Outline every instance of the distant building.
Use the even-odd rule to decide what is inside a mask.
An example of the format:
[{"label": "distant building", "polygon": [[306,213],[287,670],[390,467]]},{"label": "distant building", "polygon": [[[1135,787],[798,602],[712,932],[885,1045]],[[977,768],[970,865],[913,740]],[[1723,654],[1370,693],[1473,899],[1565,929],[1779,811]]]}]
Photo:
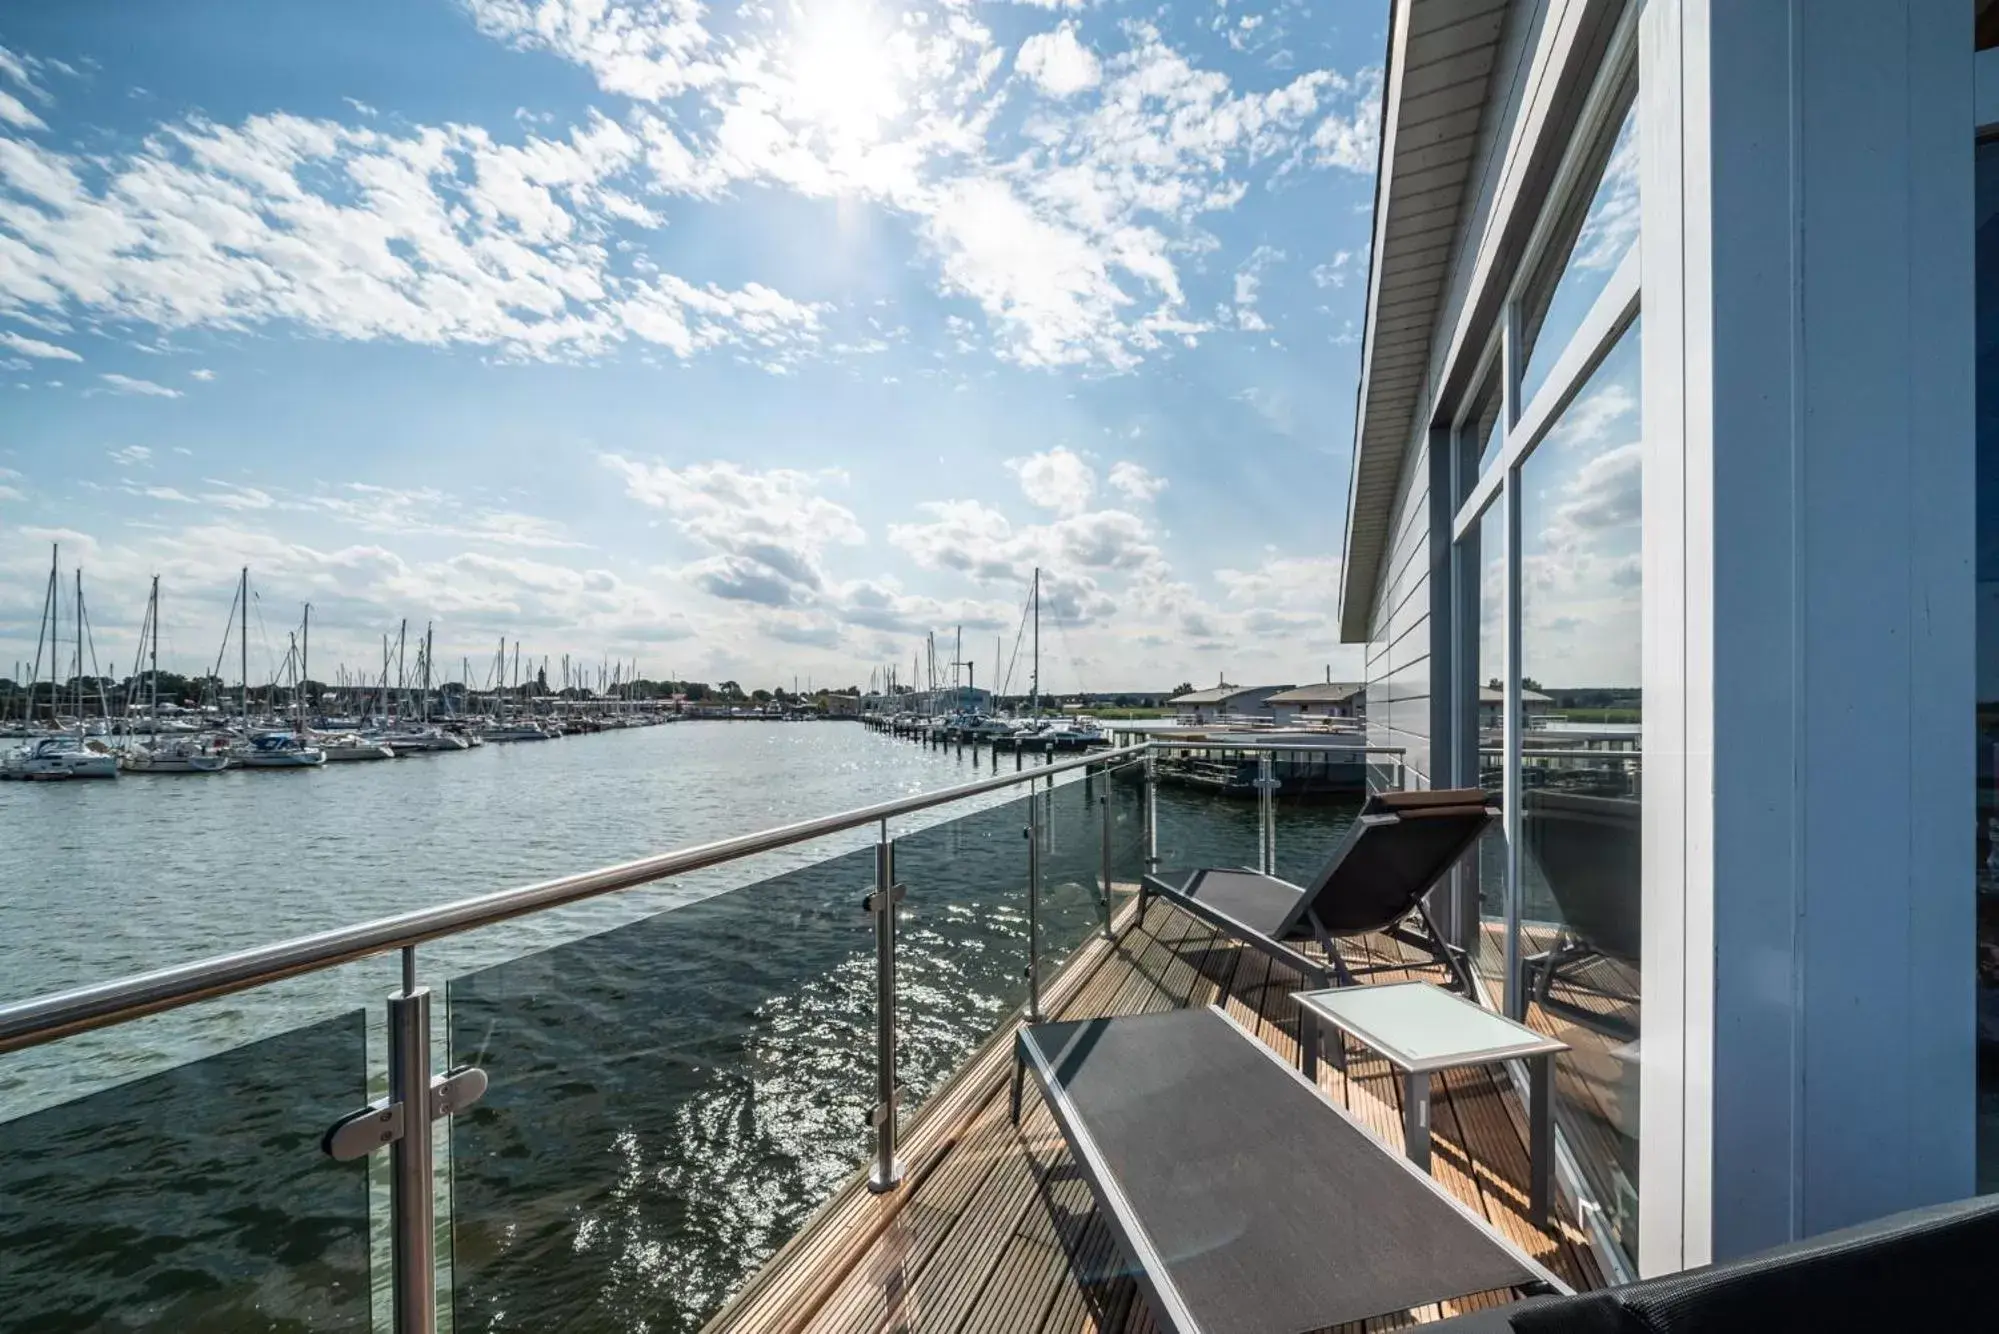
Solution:
[{"label": "distant building", "polygon": [[860,696],[843,694],[830,694],[823,697],[825,715],[831,717],[857,717],[862,709],[862,700]]},{"label": "distant building", "polygon": [[1338,719],[1356,719],[1364,716],[1366,691],[1365,683],[1327,682],[1278,692],[1267,699],[1273,719],[1280,726],[1311,720]]},{"label": "distant building", "polygon": [[[1481,728],[1496,729],[1503,725],[1504,695],[1500,690],[1482,686],[1479,690],[1479,716]],[[1520,692],[1523,717],[1530,721],[1536,717],[1554,711],[1555,705],[1551,697],[1541,692],[1523,687]]]},{"label": "distant building", "polygon": [[1177,721],[1200,725],[1230,719],[1275,719],[1270,703],[1272,696],[1294,689],[1291,685],[1243,687],[1224,684],[1215,688],[1193,692],[1173,698],[1168,703],[1177,710]]}]

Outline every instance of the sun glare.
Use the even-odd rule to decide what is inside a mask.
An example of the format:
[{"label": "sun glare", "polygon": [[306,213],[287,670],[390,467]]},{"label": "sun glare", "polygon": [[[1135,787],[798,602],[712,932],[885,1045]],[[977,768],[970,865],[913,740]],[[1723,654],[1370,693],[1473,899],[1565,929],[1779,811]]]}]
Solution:
[{"label": "sun glare", "polygon": [[884,123],[895,118],[903,109],[902,75],[893,49],[896,33],[891,16],[865,0],[812,0],[795,10],[788,69],[794,113],[838,137],[865,142],[877,139]]}]

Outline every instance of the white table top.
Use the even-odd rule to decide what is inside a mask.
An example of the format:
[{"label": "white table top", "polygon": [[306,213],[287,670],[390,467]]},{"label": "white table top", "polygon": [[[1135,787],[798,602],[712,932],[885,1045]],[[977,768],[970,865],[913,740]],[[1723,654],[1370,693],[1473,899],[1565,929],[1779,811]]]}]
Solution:
[{"label": "white table top", "polygon": [[1335,988],[1295,993],[1300,1006],[1384,1055],[1395,1066],[1412,1074],[1565,1051],[1569,1046],[1425,981]]}]

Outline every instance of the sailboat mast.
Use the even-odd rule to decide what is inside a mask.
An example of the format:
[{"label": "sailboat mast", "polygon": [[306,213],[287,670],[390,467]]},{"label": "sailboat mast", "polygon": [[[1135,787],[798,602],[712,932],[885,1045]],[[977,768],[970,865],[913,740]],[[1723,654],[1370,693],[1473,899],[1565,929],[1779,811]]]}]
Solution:
[{"label": "sailboat mast", "polygon": [[[48,627],[49,662],[51,667],[50,722],[52,728],[56,725],[58,712],[57,703],[59,684],[59,670],[57,666],[59,603],[59,546],[52,545],[52,561],[48,584],[45,620]],[[41,644],[38,638],[37,655],[41,653]]]},{"label": "sailboat mast", "polygon": [[1033,581],[1033,657],[1031,678],[1031,710],[1034,716],[1039,716],[1039,634],[1040,612],[1039,592],[1040,584],[1040,572],[1038,566],[1034,568]]},{"label": "sailboat mast", "polygon": [[76,713],[80,734],[84,731],[85,709],[85,692],[82,669],[83,661],[83,638],[84,610],[82,576],[82,570],[79,566],[75,573],[76,611]]},{"label": "sailboat mast", "polygon": [[246,565],[241,572],[241,581],[239,590],[240,614],[239,648],[240,658],[240,696],[243,721],[246,737],[249,730],[248,690],[247,685],[247,577],[248,571]]},{"label": "sailboat mast", "polygon": [[150,709],[152,717],[152,732],[157,738],[159,717],[159,670],[158,666],[159,616],[158,608],[159,578],[156,574],[152,580],[149,617],[151,621],[152,631],[149,660],[151,681],[150,698]]},{"label": "sailboat mast", "polygon": [[427,622],[424,653],[422,721],[426,726],[430,723],[431,709],[432,677],[432,656],[434,649],[434,622]]},{"label": "sailboat mast", "polygon": [[309,678],[309,639],[311,606],[308,602],[304,607],[301,635],[299,677],[298,685],[301,732],[303,732],[306,716],[306,683]]}]

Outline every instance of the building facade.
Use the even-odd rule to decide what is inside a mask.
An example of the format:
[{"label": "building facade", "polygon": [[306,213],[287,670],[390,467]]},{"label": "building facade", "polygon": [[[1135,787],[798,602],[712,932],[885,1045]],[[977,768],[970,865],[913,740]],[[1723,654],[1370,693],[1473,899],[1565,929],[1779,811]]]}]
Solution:
[{"label": "building facade", "polygon": [[1274,722],[1281,726],[1313,721],[1358,720],[1365,716],[1365,684],[1356,682],[1328,682],[1281,691],[1269,697],[1268,702]]},{"label": "building facade", "polygon": [[[1999,404],[1977,402],[1988,346],[1999,352],[1999,271],[1985,257],[1999,180],[1980,133],[1999,122],[1992,5],[1851,0],[1397,0],[1393,5],[1341,612],[1344,637],[1365,647],[1370,744],[1402,746],[1414,781],[1497,791],[1505,819],[1456,878],[1445,915],[1473,953],[1485,999],[1569,1040],[1557,1082],[1564,1173],[1612,1270],[1656,1273],[1728,1257],[1978,1188],[1979,1100],[1978,976],[1999,971],[1980,898],[1999,723],[1999,601],[1998,467],[1982,467]],[[1620,720],[1579,738],[1523,706],[1534,690],[1614,694]]]},{"label": "building facade", "polygon": [[1168,703],[1176,710],[1176,720],[1198,726],[1228,720],[1249,720],[1270,719],[1273,715],[1269,702],[1272,696],[1293,689],[1288,685],[1244,687],[1223,684],[1215,688],[1192,692],[1172,698]]}]

